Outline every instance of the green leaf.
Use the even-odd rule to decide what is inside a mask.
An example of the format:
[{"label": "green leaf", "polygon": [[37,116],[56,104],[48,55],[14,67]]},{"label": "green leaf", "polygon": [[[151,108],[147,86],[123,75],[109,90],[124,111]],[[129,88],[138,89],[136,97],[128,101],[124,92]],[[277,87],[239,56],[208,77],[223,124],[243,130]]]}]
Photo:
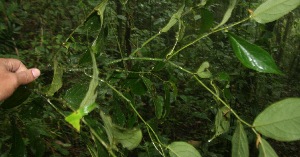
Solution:
[{"label": "green leaf", "polygon": [[235,53],[235,54],[242,64],[248,68],[255,70],[259,72],[270,73],[278,74],[282,74],[282,73],[278,68],[275,63],[270,54],[260,47],[256,45],[252,44],[245,40],[231,33],[228,33],[230,40],[230,42],[232,46]]},{"label": "green leaf", "polygon": [[16,126],[15,121],[14,119],[11,120],[12,134],[12,146],[10,152],[10,154],[14,157],[22,157],[26,156],[26,148],[20,132]]},{"label": "green leaf", "polygon": [[258,132],[265,136],[275,139],[279,141],[292,141],[299,140],[300,138],[300,98],[288,98],[275,103],[271,105],[262,112],[256,117],[254,121],[253,126]]},{"label": "green leaf", "polygon": [[282,17],[287,14],[291,11],[296,8],[300,5],[300,1],[298,0],[267,0],[267,1],[260,5],[253,13],[251,17],[256,21],[259,23],[266,23],[274,21]]},{"label": "green leaf", "polygon": [[137,147],[140,143],[142,139],[142,132],[141,130],[136,128],[132,129],[127,129],[116,127],[114,127],[113,130],[113,136],[116,143],[120,143],[123,147],[129,149],[127,150],[131,150]]},{"label": "green leaf", "polygon": [[158,97],[154,98],[155,112],[155,114],[158,119],[162,118],[163,113],[163,109],[164,105],[163,102],[163,98],[160,96],[156,96]]},{"label": "green leaf", "polygon": [[127,150],[131,150],[137,147],[141,141],[142,139],[142,133],[140,129],[135,128],[131,129],[127,129],[119,127],[113,124],[110,116],[106,115],[105,114],[105,113],[101,111],[100,115],[104,123],[105,129],[108,136],[109,141],[112,148],[117,148],[116,144],[121,144],[123,147],[129,149]]},{"label": "green leaf", "polygon": [[21,86],[17,88],[17,89],[13,94],[13,95],[6,99],[1,105],[2,108],[4,109],[8,109],[19,106],[20,105],[25,101],[26,101],[29,96],[30,96],[31,92],[31,90],[29,90],[29,86],[28,86],[24,85],[26,86]]},{"label": "green leaf", "polygon": [[212,139],[208,140],[210,141],[217,137],[218,136],[228,131],[230,127],[230,109],[229,109],[225,106],[221,108],[220,108],[217,113],[215,120],[215,134]]},{"label": "green leaf", "polygon": [[143,79],[139,76],[134,74],[130,74],[125,81],[125,87],[129,87],[132,92],[137,95],[142,95],[146,93],[147,91],[147,86],[145,84]]},{"label": "green leaf", "polygon": [[211,72],[208,70],[209,66],[209,62],[206,61],[202,63],[200,67],[199,67],[197,71],[197,75],[201,78],[211,78],[212,76]]},{"label": "green leaf", "polygon": [[258,139],[260,140],[259,147],[259,157],[278,157],[278,156],[274,150],[267,141],[262,138]]},{"label": "green leaf", "polygon": [[77,84],[73,86],[69,89],[67,91],[63,97],[63,98],[67,103],[71,109],[75,110],[79,108],[80,104],[84,98],[85,97],[85,93],[87,93],[89,85],[85,83],[86,84]]},{"label": "green leaf", "polygon": [[98,12],[97,13],[100,17],[101,22],[100,29],[101,29],[104,22],[103,23],[104,13],[108,0],[104,0],[94,9]]},{"label": "green leaf", "polygon": [[199,25],[200,23],[200,27],[199,34],[202,34],[208,32],[210,30],[214,23],[213,14],[212,12],[206,9],[201,8],[200,11],[201,17]]},{"label": "green leaf", "polygon": [[49,96],[53,96],[54,94],[55,93],[61,88],[63,84],[62,80],[63,72],[63,68],[59,66],[58,62],[55,58],[54,60],[54,74],[52,82],[50,88],[47,92],[46,95]]},{"label": "green leaf", "polygon": [[214,28],[212,29],[216,29],[223,25],[228,21],[231,16],[232,12],[236,5],[237,0],[230,0],[228,8],[225,14],[224,15],[223,19],[222,20],[219,24],[220,25],[218,25]]},{"label": "green leaf", "polygon": [[179,19],[180,19],[185,6],[184,5],[174,14],[173,14],[167,25],[163,27],[160,31],[161,32],[166,32],[177,23]]},{"label": "green leaf", "polygon": [[249,152],[248,141],[247,136],[244,130],[244,128],[240,121],[238,121],[238,124],[233,135],[232,140],[232,157],[249,157]]},{"label": "green leaf", "polygon": [[99,72],[97,66],[95,55],[95,52],[91,52],[92,61],[93,69],[93,73],[92,78],[90,82],[88,90],[84,98],[80,104],[80,105],[79,109],[74,112],[70,115],[65,118],[65,120],[71,124],[79,133],[80,131],[80,121],[82,117],[86,115],[94,109],[95,109],[97,105],[96,106],[95,102],[97,95],[96,89],[99,83],[98,80],[98,76]]},{"label": "green leaf", "polygon": [[65,118],[65,120],[69,123],[79,132],[80,132],[80,120],[86,115],[87,115],[98,106],[96,105],[98,104],[94,103],[92,104],[84,106],[86,107],[81,107]]},{"label": "green leaf", "polygon": [[200,153],[191,145],[185,142],[174,142],[172,143],[167,147],[169,150],[170,157],[201,157]]}]

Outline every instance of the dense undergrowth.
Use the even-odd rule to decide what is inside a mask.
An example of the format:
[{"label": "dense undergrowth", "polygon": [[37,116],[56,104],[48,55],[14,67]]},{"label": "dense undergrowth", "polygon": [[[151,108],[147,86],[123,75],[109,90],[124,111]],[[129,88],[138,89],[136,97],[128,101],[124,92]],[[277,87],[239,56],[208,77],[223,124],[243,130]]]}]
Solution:
[{"label": "dense undergrowth", "polygon": [[[43,74],[35,83],[20,87],[11,98],[1,104],[0,152],[1,156],[131,156],[145,157],[166,156],[233,156],[270,156],[274,155],[271,145],[279,156],[296,156],[300,153],[297,149],[299,145],[299,134],[291,137],[291,133],[274,135],[273,127],[291,127],[291,131],[297,130],[299,126],[289,121],[282,126],[280,117],[295,116],[290,118],[297,121],[298,110],[300,89],[298,84],[300,77],[298,71],[300,62],[299,9],[284,7],[288,14],[279,18],[270,16],[265,17],[256,9],[264,2],[258,1],[252,2],[231,0],[227,3],[212,0],[192,1],[142,1],[106,0],[72,1],[68,0],[56,1],[2,1],[0,5],[1,14],[0,33],[0,56],[18,58],[30,67],[39,67]],[[274,119],[279,118],[280,125],[266,125],[260,124],[265,118]],[[280,112],[278,116],[271,114],[263,114],[270,105]],[[283,6],[286,2],[282,1],[278,6]],[[289,0],[290,4],[298,1]],[[297,113],[292,114],[293,108]]]}]

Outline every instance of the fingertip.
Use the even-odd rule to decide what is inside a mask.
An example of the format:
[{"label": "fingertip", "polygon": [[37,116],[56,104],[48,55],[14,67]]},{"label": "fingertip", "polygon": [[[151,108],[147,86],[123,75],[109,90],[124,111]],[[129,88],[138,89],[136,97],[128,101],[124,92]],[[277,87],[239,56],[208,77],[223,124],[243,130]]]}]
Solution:
[{"label": "fingertip", "polygon": [[38,78],[39,77],[41,72],[40,71],[40,70],[36,68],[32,68],[34,69],[31,69],[32,75],[35,77],[33,78]]}]

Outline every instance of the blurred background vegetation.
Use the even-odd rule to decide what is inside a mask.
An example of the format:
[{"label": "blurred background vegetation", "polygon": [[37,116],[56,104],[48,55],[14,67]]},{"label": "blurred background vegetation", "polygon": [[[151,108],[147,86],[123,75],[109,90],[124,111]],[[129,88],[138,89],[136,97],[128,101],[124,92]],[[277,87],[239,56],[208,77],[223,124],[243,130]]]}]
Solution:
[{"label": "blurred background vegetation", "polygon": [[[68,107],[64,105],[64,97],[70,88],[78,84],[88,86],[89,78],[84,74],[82,69],[89,70],[90,66],[86,61],[86,51],[91,44],[93,35],[88,35],[76,27],[84,23],[92,9],[102,0],[62,0],[58,1],[40,0],[32,0],[28,1],[20,0],[0,0],[0,57],[18,58],[29,67],[37,67],[41,69],[42,75],[35,83],[23,89],[27,92],[31,92],[30,96],[22,105],[9,109],[0,109],[0,156],[15,156],[19,154],[25,154],[29,156],[49,156],[53,157],[66,156],[91,156],[86,145],[94,145],[86,128],[79,134],[66,123],[64,119],[49,102],[45,94],[51,83],[53,75],[53,60],[58,61],[64,70],[63,86],[51,99],[51,103],[59,109],[67,112]],[[182,6],[183,2],[179,0],[110,0],[105,11],[105,46],[102,53],[97,56],[101,77],[106,78],[120,90],[128,98],[134,100],[135,106],[139,112],[155,129],[164,142],[179,140],[189,142],[197,148],[203,156],[230,156],[232,130],[209,143],[208,141],[214,134],[214,119],[218,106],[211,95],[204,89],[195,87],[195,83],[190,76],[183,74],[178,70],[148,62],[124,62],[120,64],[105,66],[110,62],[116,59],[128,56],[145,41],[157,33],[169,20],[172,15]],[[217,84],[224,97],[239,114],[248,121],[253,121],[257,114],[272,103],[287,97],[299,97],[300,93],[300,51],[300,12],[299,8],[280,19],[264,25],[249,21],[237,26],[231,31],[252,42],[262,47],[271,54],[285,75],[276,75],[259,73],[245,68],[236,58],[229,44],[225,33],[216,33],[185,49],[178,55],[171,60],[194,72],[203,61],[208,61],[211,65],[210,69],[216,79]],[[185,5],[192,8],[191,12],[184,16],[185,35],[177,45],[181,47],[209,30],[221,20],[228,5],[228,1],[216,0],[209,0],[205,6],[200,8],[194,7],[202,1],[186,0]],[[132,127],[140,124],[138,118],[112,90],[104,86],[100,86],[98,100],[106,111],[111,114],[114,122],[121,126]],[[142,57],[149,57],[162,58],[171,50],[175,41],[176,29],[172,28],[167,32],[157,37],[150,43],[139,51],[138,55]],[[169,113],[161,119],[155,117],[155,109],[151,101],[153,96],[160,100],[165,93],[164,85],[160,80],[170,80],[176,88],[172,88]],[[264,0],[239,0],[237,6],[234,10],[229,23],[241,20],[249,15],[249,10],[257,7]],[[160,156],[146,136],[138,148],[131,151],[122,150],[122,156],[128,156],[148,157]],[[270,140],[272,145],[280,156],[299,157],[299,142],[285,143]],[[125,72],[122,70],[135,71],[147,71],[153,67],[157,69],[152,74],[146,75],[152,82],[156,90],[147,92],[145,85],[138,74]],[[65,48],[65,41],[73,31],[76,44],[72,44],[67,52]],[[255,137],[249,133],[251,149],[255,150]],[[254,150],[252,156],[258,156]],[[91,115],[96,119],[98,115]],[[165,71],[159,70],[165,67]]]}]

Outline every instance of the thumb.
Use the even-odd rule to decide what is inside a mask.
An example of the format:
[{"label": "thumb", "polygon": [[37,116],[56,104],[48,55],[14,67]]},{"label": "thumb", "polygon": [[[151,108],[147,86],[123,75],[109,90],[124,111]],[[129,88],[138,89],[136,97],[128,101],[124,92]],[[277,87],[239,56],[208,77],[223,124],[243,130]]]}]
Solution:
[{"label": "thumb", "polygon": [[33,81],[40,76],[40,70],[35,68],[31,69],[25,71],[17,72],[16,74],[19,86],[20,85],[23,84],[21,85],[27,84]]}]

